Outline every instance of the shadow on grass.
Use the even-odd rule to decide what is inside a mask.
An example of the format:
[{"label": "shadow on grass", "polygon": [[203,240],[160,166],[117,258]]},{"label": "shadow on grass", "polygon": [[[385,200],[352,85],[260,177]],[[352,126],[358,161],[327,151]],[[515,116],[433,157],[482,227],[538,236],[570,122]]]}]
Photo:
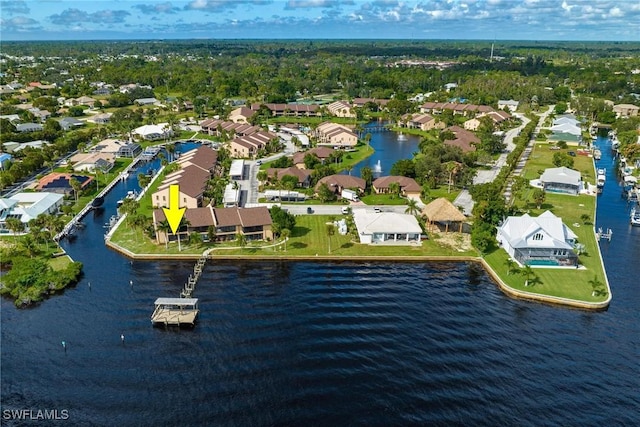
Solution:
[{"label": "shadow on grass", "polygon": [[301,242],[294,242],[289,244],[289,248],[296,249],[303,249],[309,246],[308,245],[308,244]]},{"label": "shadow on grass", "polygon": [[345,243],[341,245],[341,248],[350,248],[354,246],[355,245],[351,242],[347,242],[349,243]]},{"label": "shadow on grass", "polygon": [[307,235],[311,230],[312,229],[305,227],[303,227],[295,226],[291,234],[291,237],[301,237]]}]

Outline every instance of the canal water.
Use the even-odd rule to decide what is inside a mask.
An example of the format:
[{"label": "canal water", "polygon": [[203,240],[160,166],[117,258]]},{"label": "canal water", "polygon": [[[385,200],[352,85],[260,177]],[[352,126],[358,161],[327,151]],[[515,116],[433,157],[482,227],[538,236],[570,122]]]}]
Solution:
[{"label": "canal water", "polygon": [[[202,309],[198,324],[191,330],[152,328],[150,318],[155,297],[177,297],[193,266],[189,261],[132,262],[103,246],[104,218],[114,213],[115,202],[136,185],[135,176],[108,195],[103,216],[88,216],[77,240],[64,245],[73,258],[83,262],[85,275],[78,285],[32,309],[16,310],[10,301],[2,299],[1,377],[2,409],[68,410],[70,425],[219,425],[223,426],[324,425],[492,425],[536,426],[545,425],[637,425],[640,402],[639,327],[640,288],[638,281],[639,230],[629,226],[627,206],[616,183],[610,151],[601,140],[608,179],[599,201],[597,225],[614,230],[612,242],[601,244],[614,296],[609,311],[588,312],[516,300],[504,296],[483,270],[471,263],[309,262],[208,262],[195,291]],[[23,425],[3,419],[3,425]]]}]

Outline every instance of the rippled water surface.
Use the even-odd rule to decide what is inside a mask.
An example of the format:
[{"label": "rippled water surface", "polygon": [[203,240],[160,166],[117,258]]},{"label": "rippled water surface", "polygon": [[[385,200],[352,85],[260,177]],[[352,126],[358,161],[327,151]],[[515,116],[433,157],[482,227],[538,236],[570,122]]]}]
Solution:
[{"label": "rippled water surface", "polygon": [[[471,263],[208,262],[196,290],[202,312],[194,330],[154,328],[149,324],[154,299],[161,296],[177,297],[193,266],[191,262],[131,262],[102,246],[103,217],[90,215],[77,241],[66,246],[71,256],[85,263],[85,276],[78,285],[32,309],[16,311],[10,301],[2,300],[2,409],[68,409],[73,425],[257,425],[520,425],[638,425],[640,377],[639,318],[640,288],[637,282],[638,230],[629,227],[625,207],[612,174],[599,201],[598,225],[614,228],[614,240],[602,247],[615,299],[608,311],[592,313],[514,300],[502,295],[483,270]],[[123,186],[107,198],[107,210],[128,189]],[[67,341],[66,353],[60,343]]]}]

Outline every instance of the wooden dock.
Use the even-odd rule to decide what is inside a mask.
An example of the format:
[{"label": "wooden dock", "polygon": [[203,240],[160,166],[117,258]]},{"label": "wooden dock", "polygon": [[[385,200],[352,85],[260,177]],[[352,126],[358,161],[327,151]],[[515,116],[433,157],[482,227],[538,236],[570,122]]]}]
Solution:
[{"label": "wooden dock", "polygon": [[151,317],[152,325],[179,326],[194,326],[199,310],[197,304],[199,299],[195,298],[158,298],[155,302],[155,309]]}]

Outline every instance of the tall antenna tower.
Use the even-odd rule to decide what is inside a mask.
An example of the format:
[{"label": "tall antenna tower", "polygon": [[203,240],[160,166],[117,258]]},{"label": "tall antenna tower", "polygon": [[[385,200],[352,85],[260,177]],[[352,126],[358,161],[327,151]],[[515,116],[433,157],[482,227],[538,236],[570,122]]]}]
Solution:
[{"label": "tall antenna tower", "polygon": [[495,40],[493,43],[492,41],[491,49],[490,58],[490,62],[492,62],[493,58],[494,48]]}]

